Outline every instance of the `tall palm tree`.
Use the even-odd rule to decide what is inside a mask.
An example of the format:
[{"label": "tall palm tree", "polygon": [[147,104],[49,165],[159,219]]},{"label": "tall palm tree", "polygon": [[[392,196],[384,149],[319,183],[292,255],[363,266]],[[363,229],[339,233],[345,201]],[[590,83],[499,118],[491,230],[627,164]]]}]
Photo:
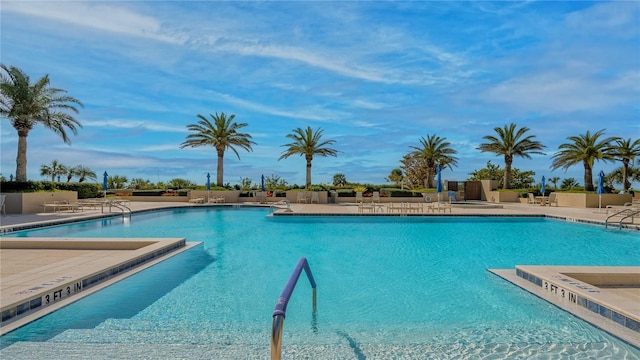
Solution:
[{"label": "tall palm tree", "polygon": [[91,179],[95,181],[97,181],[97,177],[96,173],[87,167],[86,167],[82,165],[79,165],[73,168],[76,170],[74,175],[79,177],[78,183],[79,182],[83,182],[87,179]]},{"label": "tall palm tree", "polygon": [[427,182],[426,187],[434,187],[434,180],[436,173],[436,167],[439,163],[443,167],[447,167],[452,168],[452,165],[457,166],[457,158],[452,156],[458,152],[450,147],[450,143],[445,140],[447,139],[434,135],[427,135],[427,138],[421,137],[420,139],[421,147],[411,146],[410,147],[416,150],[410,155],[422,158],[427,163]]},{"label": "tall palm tree", "polygon": [[545,154],[541,150],[546,147],[536,140],[534,135],[525,135],[530,129],[526,127],[518,129],[516,123],[511,123],[510,125],[506,125],[502,128],[496,126],[494,129],[498,136],[489,135],[482,138],[490,142],[482,143],[477,149],[483,152],[492,152],[498,155],[503,155],[505,164],[503,189],[510,189],[511,175],[511,170],[514,156],[518,156],[527,159],[531,158],[530,154]]},{"label": "tall palm tree", "polygon": [[55,176],[66,175],[68,171],[67,167],[60,163],[56,160],[53,160],[51,165],[41,165],[40,176],[51,176],[51,181],[55,183]]},{"label": "tall palm tree", "polygon": [[235,147],[237,146],[247,151],[252,151],[252,144],[256,144],[252,140],[251,135],[237,131],[246,126],[246,123],[237,123],[233,122],[235,115],[233,114],[227,118],[224,112],[219,115],[208,114],[214,122],[209,121],[205,116],[199,114],[196,116],[200,119],[199,123],[187,125],[187,128],[194,133],[188,135],[185,142],[181,143],[181,148],[189,147],[212,146],[216,149],[217,155],[217,186],[223,186],[223,164],[224,154],[227,149],[231,149],[237,156],[240,160],[239,154]]},{"label": "tall palm tree", "polygon": [[623,163],[622,172],[622,177],[623,189],[626,193],[631,186],[631,184],[628,179],[629,177],[630,163],[632,166],[636,158],[636,157],[640,157],[640,139],[636,139],[633,143],[631,138],[626,140],[622,139],[616,139],[614,149],[612,150],[615,158]]},{"label": "tall palm tree", "polygon": [[584,187],[586,191],[594,191],[593,178],[593,167],[595,160],[610,161],[614,161],[614,155],[612,143],[619,138],[613,137],[608,137],[601,140],[599,139],[604,133],[605,129],[601,129],[592,135],[588,130],[584,135],[566,137],[571,143],[560,144],[559,151],[554,154],[551,169],[554,170],[560,168],[568,169],[570,167],[579,163],[582,163],[584,167]]},{"label": "tall palm tree", "polygon": [[306,129],[299,128],[293,129],[291,134],[285,136],[294,142],[282,146],[288,147],[283,153],[278,160],[284,159],[297,154],[306,158],[306,187],[308,188],[311,184],[311,174],[312,162],[314,155],[324,156],[322,157],[331,156],[337,157],[337,150],[327,147],[329,145],[335,143],[335,140],[322,140],[323,129],[319,128],[314,131],[309,125]]},{"label": "tall palm tree", "polygon": [[77,135],[77,128],[82,126],[69,112],[78,114],[78,107],[83,107],[82,103],[75,98],[67,95],[65,90],[49,87],[50,81],[47,74],[32,84],[28,75],[18,68],[1,64],[0,68],[5,72],[0,77],[0,115],[7,118],[18,132],[18,148],[16,162],[16,181],[27,181],[27,136],[36,124],[41,124],[50,129],[61,137],[66,144],[70,143],[66,130],[70,130]]}]

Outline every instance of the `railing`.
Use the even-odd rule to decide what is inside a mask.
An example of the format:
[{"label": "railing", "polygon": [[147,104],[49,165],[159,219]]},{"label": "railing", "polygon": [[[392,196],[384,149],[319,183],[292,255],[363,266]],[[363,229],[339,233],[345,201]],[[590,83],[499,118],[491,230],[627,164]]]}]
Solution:
[{"label": "railing", "polygon": [[640,214],[640,209],[636,208],[638,207],[632,207],[634,208],[624,209],[614,213],[613,214],[608,216],[605,221],[605,228],[607,228],[610,219],[618,216],[622,216],[618,224],[619,230],[620,228],[621,230],[623,221],[628,218],[631,218],[633,224],[635,216]]},{"label": "railing", "polygon": [[280,360],[282,352],[282,337],[283,325],[286,313],[286,308],[303,268],[310,282],[312,289],[312,315],[315,319],[316,313],[316,284],[308,263],[307,259],[302,257],[297,264],[282,292],[277,301],[273,315],[271,346],[271,360]]},{"label": "railing", "polygon": [[111,212],[111,207],[114,207],[122,211],[123,218],[125,214],[125,209],[128,210],[128,213],[131,217],[132,209],[123,204],[118,202],[109,202],[108,204],[109,208],[109,212]]}]

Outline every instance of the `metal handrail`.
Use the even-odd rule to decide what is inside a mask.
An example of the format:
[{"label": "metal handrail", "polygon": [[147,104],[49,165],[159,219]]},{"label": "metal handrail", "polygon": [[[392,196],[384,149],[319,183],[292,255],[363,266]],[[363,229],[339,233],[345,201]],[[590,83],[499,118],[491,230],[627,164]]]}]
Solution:
[{"label": "metal handrail", "polygon": [[128,211],[129,216],[131,216],[132,211],[131,208],[127,207],[127,206],[120,203],[113,202],[109,202],[109,208],[110,206],[109,212],[111,209],[111,207],[114,207],[120,210],[124,218],[125,213],[125,209],[129,210]]},{"label": "metal handrail", "polygon": [[631,221],[633,224],[635,220],[634,219],[636,215],[640,214],[640,209],[633,209],[636,211],[630,211],[630,213],[620,219],[619,224],[619,229],[622,229],[622,224],[624,220],[630,217],[631,217]]},{"label": "metal handrail", "polygon": [[306,258],[302,257],[297,264],[292,273],[280,296],[277,301],[273,315],[271,343],[271,360],[280,360],[282,352],[282,337],[283,325],[286,313],[286,308],[295,287],[302,271],[304,269],[312,288],[312,314],[315,318],[316,312],[316,284],[307,260]]},{"label": "metal handrail", "polygon": [[[622,226],[622,221],[627,218],[629,217],[633,217],[639,213],[640,213],[640,209],[639,209],[635,207],[631,207],[633,208],[623,209],[614,213],[613,214],[608,216],[605,221],[605,228],[609,227],[608,226],[609,219],[614,218],[612,217],[622,216],[624,217],[620,220],[619,224],[619,228],[623,227]],[[625,216],[622,215],[625,215],[625,213],[629,213]]]}]

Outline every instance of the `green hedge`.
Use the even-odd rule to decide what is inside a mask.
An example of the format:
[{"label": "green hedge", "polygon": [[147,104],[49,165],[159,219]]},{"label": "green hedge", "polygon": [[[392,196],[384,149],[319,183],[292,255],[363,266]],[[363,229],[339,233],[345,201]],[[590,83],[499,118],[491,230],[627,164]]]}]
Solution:
[{"label": "green hedge", "polygon": [[381,195],[384,195],[390,197],[423,197],[422,193],[404,189],[390,188],[381,188],[380,191]]},{"label": "green hedge", "polygon": [[102,187],[100,184],[90,183],[85,183],[73,182],[69,183],[63,182],[58,182],[54,184],[48,181],[33,181],[21,182],[11,181],[9,182],[0,182],[0,190],[5,193],[26,192],[51,191],[77,191],[79,200],[80,199],[92,198],[102,196]]}]

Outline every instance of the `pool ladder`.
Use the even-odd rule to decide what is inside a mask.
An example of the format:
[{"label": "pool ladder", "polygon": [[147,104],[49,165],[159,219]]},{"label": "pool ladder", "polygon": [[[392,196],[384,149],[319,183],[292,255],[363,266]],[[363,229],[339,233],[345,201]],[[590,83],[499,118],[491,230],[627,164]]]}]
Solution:
[{"label": "pool ladder", "polygon": [[621,210],[608,216],[605,221],[605,228],[607,228],[610,219],[617,216],[621,216],[623,217],[619,220],[618,227],[620,229],[622,228],[622,224],[625,219],[631,218],[631,223],[634,223],[635,219],[635,217],[639,215],[640,211],[637,207],[633,207],[633,208]]},{"label": "pool ladder", "polygon": [[[110,209],[108,210],[110,211],[112,206],[120,210],[122,214],[123,218],[127,213],[130,217],[132,213],[132,209],[120,203],[117,203],[113,202],[109,204]],[[127,210],[128,212],[128,213],[124,211]]]},{"label": "pool ladder", "polygon": [[277,301],[273,315],[271,343],[271,360],[280,360],[282,353],[282,337],[283,325],[286,313],[286,309],[287,305],[303,269],[304,269],[312,288],[312,315],[314,327],[315,327],[316,311],[316,284],[307,260],[306,258],[302,257],[298,262],[291,275],[280,296]]}]

